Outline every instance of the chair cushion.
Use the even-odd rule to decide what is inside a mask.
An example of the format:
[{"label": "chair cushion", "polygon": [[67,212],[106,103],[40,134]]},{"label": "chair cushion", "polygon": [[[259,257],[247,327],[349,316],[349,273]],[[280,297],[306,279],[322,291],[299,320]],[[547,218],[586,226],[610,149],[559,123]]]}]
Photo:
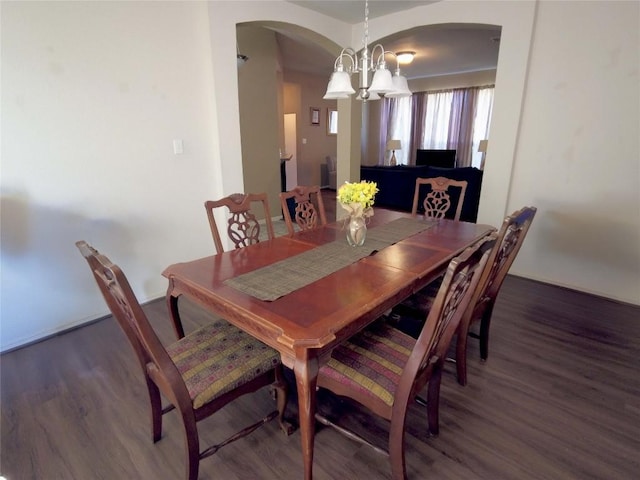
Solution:
[{"label": "chair cushion", "polygon": [[280,363],[280,354],[276,351],[246,333],[223,320],[217,320],[183,338],[168,347],[167,351],[184,379],[195,409],[272,369]]},{"label": "chair cushion", "polygon": [[334,350],[329,363],[321,368],[320,374],[330,378],[364,395],[377,398],[392,407],[395,392],[402,373],[415,344],[414,339],[382,321],[378,321],[370,327],[354,336]]}]

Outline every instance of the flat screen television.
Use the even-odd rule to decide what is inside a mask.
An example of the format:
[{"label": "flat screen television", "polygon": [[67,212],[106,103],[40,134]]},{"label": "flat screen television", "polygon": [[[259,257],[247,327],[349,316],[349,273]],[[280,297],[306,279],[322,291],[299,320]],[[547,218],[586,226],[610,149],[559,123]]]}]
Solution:
[{"label": "flat screen television", "polygon": [[456,164],[456,150],[452,149],[442,149],[438,150],[434,149],[418,149],[416,157],[416,165],[421,166],[428,166],[442,168],[455,168]]}]

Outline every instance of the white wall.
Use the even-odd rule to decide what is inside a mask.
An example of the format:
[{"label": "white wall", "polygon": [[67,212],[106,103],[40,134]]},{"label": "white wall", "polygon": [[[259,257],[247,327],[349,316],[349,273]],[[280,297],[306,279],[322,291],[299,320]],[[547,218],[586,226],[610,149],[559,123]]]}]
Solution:
[{"label": "white wall", "polygon": [[[2,2],[2,134],[1,343],[4,350],[107,313],[107,309],[74,242],[85,238],[123,267],[141,301],[163,296],[167,281],[159,274],[168,264],[212,253],[213,247],[203,206],[204,199],[214,191],[218,159],[214,111],[207,11],[205,3],[183,2],[71,2]],[[184,155],[173,155],[172,139],[183,139]]]},{"label": "white wall", "polygon": [[[513,272],[532,278],[634,303],[640,304],[640,85],[639,73],[640,53],[640,3],[607,1],[593,2],[544,1],[539,5],[512,182],[507,210],[513,210],[524,204],[537,205],[539,211],[527,240],[513,267]],[[490,141],[487,163],[489,169],[492,159]]]},{"label": "white wall", "polygon": [[[243,21],[286,21],[306,27],[341,45],[359,45],[362,26],[350,26],[285,2],[251,2],[0,2],[2,35],[2,113],[1,345],[2,351],[106,313],[106,309],[73,242],[85,238],[123,267],[141,301],[162,296],[167,283],[159,274],[168,264],[210,254],[213,248],[202,206],[203,200],[243,189],[235,59],[235,24]],[[501,24],[503,31],[496,85],[495,113],[480,214],[481,221],[498,224],[505,213],[527,203],[541,208],[513,272],[640,305],[638,191],[638,2],[542,2],[537,13],[533,2],[473,2],[445,1],[373,21],[369,27],[372,40],[421,24],[458,21]],[[174,138],[184,139],[185,155],[173,156],[171,143]],[[582,25],[597,25],[603,34],[593,39]],[[555,168],[540,169],[542,162]],[[611,85],[608,97],[601,95]]]}]

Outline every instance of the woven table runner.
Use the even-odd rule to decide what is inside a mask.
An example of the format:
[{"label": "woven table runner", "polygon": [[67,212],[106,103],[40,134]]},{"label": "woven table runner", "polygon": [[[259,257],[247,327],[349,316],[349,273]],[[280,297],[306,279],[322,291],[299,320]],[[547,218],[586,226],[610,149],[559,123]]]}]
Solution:
[{"label": "woven table runner", "polygon": [[375,228],[368,230],[365,244],[360,247],[350,247],[345,240],[335,241],[286,259],[233,278],[225,280],[225,284],[261,300],[272,301],[318,280],[405,238],[412,236],[431,227],[434,223],[420,219],[406,218],[401,218]]}]

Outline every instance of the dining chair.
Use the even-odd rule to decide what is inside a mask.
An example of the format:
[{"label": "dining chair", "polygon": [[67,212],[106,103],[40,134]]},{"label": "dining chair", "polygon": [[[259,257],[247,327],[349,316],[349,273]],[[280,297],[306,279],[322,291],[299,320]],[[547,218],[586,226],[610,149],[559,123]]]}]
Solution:
[{"label": "dining chair", "polygon": [[297,186],[289,191],[279,193],[280,197],[282,209],[288,232],[291,236],[294,232],[294,226],[289,207],[290,201],[294,201],[295,222],[301,230],[307,230],[315,228],[322,225],[326,225],[327,221],[321,191],[319,186]]},{"label": "dining chair", "polygon": [[[467,181],[457,181],[445,177],[425,178],[417,177],[416,181],[412,209],[412,216],[416,217],[418,212],[421,187],[426,184],[430,187],[423,199],[422,206],[425,217],[438,218],[446,218],[456,199],[449,194],[449,187],[455,187],[458,193],[456,210],[451,219],[459,221],[468,183]],[[442,281],[442,276],[438,276],[428,286],[412,295],[393,308],[390,318],[401,330],[417,339],[424,323],[425,318]]]},{"label": "dining chair", "polygon": [[224,251],[219,230],[215,220],[214,209],[226,206],[230,215],[227,222],[227,234],[236,249],[259,242],[261,230],[260,224],[252,210],[252,205],[261,204],[264,215],[268,239],[273,239],[275,236],[268,201],[266,193],[250,193],[246,194],[236,193],[218,200],[210,200],[205,202],[205,207],[217,254]]},{"label": "dining chair", "polygon": [[425,217],[438,218],[445,218],[448,213],[452,208],[455,197],[449,190],[452,187],[459,189],[459,194],[457,197],[457,204],[452,219],[458,221],[460,217],[467,187],[467,181],[463,180],[457,181],[445,177],[427,178],[420,178],[419,176],[416,180],[412,210],[412,216],[416,216],[418,211],[421,186],[426,185],[430,186],[430,190],[423,199],[422,204]]},{"label": "dining chair", "polygon": [[[495,233],[485,237],[450,262],[432,308],[420,335],[416,339],[396,329],[382,319],[349,339],[334,350],[328,363],[320,368],[317,384],[341,397],[347,397],[359,403],[378,416],[390,421],[388,447],[393,480],[406,480],[405,451],[405,425],[408,409],[424,386],[428,384],[427,412],[428,428],[432,435],[439,434],[439,422],[438,417],[441,374],[449,344],[469,303],[473,301],[480,275],[495,241]],[[316,418],[319,422],[332,427],[351,438],[378,449],[361,436],[333,423],[330,419],[318,414]]]},{"label": "dining chair", "polygon": [[[481,361],[486,361],[488,357],[489,327],[496,299],[506,276],[522,245],[537,211],[537,207],[524,207],[505,218],[498,233],[496,242],[480,280],[478,297],[474,303],[469,306],[462,319],[458,328],[456,343],[456,366],[458,382],[462,385],[467,385],[467,341],[469,336],[479,339]],[[470,325],[480,322],[479,334],[470,333]]]},{"label": "dining chair", "polygon": [[[482,274],[478,288],[479,292],[476,301],[470,304],[460,322],[457,333],[455,357],[457,380],[462,385],[467,385],[467,355],[468,337],[479,339],[481,361],[487,361],[488,354],[489,329],[494,305],[502,284],[524,241],[537,210],[535,207],[523,207],[505,218],[497,235],[496,242]],[[433,306],[440,278],[414,294],[393,310],[393,322],[398,328],[415,337],[419,334],[423,324],[421,321]],[[477,322],[480,322],[479,333],[470,332],[470,327]]]},{"label": "dining chair", "polygon": [[[110,310],[124,332],[136,355],[146,383],[151,410],[152,438],[154,443],[160,440],[162,432],[162,415],[177,408],[181,419],[186,447],[186,480],[197,480],[200,460],[212,455],[224,446],[247,435],[276,417],[285,433],[291,434],[291,426],[283,420],[287,401],[287,391],[279,353],[223,320],[216,320],[165,347],[157,336],[123,273],[120,268],[84,241],[80,241],[75,244],[87,261],[100,290]],[[255,391],[266,386],[272,386],[276,393],[277,409],[257,422],[217,444],[200,451],[197,423],[213,414],[238,397]],[[163,409],[162,395],[169,402]]]}]

